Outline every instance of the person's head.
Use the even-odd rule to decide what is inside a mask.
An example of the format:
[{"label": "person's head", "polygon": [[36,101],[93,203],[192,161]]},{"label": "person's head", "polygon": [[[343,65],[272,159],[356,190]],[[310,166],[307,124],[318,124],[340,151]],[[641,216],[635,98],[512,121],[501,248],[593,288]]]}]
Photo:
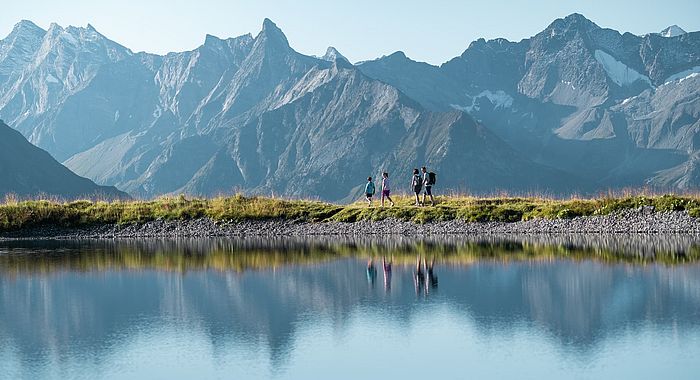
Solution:
[{"label": "person's head", "polygon": [[415,175],[419,174],[419,170],[418,169],[414,169],[413,174]]},{"label": "person's head", "polygon": [[388,178],[389,176],[390,175],[386,172],[385,172],[382,174],[383,178]]},{"label": "person's head", "polygon": [[426,173],[427,171],[427,169],[424,165],[421,169],[423,173]]},{"label": "person's head", "polygon": [[371,176],[367,178],[367,181],[370,182],[372,181],[372,177]]}]

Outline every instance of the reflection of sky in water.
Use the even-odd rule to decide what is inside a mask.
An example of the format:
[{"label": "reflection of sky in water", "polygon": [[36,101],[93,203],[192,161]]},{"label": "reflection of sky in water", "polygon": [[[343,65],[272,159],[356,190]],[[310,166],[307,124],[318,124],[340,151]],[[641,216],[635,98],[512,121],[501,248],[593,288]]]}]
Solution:
[{"label": "reflection of sky in water", "polygon": [[[458,264],[437,263],[438,288],[416,291],[411,260],[395,259],[390,293],[385,289],[381,262],[374,285],[366,277],[366,258],[359,257],[292,263],[268,269],[238,271],[193,269],[177,271],[148,268],[72,269],[61,264],[50,270],[7,270],[11,261],[0,261],[0,374],[0,378],[94,378],[96,373],[105,378],[355,378],[483,377],[594,378],[635,377],[692,378],[700,369],[700,266],[693,264],[670,266],[656,264],[634,265],[586,260],[502,261],[487,260]],[[77,254],[104,260],[91,248]]]}]

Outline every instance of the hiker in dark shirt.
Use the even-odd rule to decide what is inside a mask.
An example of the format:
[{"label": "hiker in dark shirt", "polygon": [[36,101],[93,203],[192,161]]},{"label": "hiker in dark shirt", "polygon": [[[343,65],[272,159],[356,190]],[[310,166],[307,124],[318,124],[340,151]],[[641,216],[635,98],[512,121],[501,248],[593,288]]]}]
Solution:
[{"label": "hiker in dark shirt", "polygon": [[411,183],[411,188],[415,195],[415,206],[420,206],[420,201],[419,196],[421,192],[423,185],[423,181],[419,173],[419,169],[414,169],[412,178]]},{"label": "hiker in dark shirt", "polygon": [[422,203],[424,206],[426,201],[426,196],[429,196],[431,201],[431,205],[435,207],[435,201],[432,192],[432,188],[435,183],[436,176],[433,172],[428,173],[426,166],[422,167],[423,179],[424,190],[423,194]]}]

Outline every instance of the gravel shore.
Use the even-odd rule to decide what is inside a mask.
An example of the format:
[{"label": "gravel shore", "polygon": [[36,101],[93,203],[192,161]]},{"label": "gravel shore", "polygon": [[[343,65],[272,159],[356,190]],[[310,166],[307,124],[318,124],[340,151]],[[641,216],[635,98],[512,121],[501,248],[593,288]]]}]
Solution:
[{"label": "gravel shore", "polygon": [[645,207],[603,216],[595,216],[553,220],[541,219],[511,223],[490,222],[486,223],[470,223],[458,220],[430,223],[422,225],[393,219],[347,223],[332,222],[316,223],[298,222],[287,220],[245,221],[241,222],[225,221],[216,222],[207,218],[174,221],[158,220],[145,223],[125,225],[103,225],[80,228],[62,228],[50,226],[0,233],[0,239],[36,239],[47,238],[70,239],[100,239],[123,238],[233,237],[252,236],[268,237],[287,236],[356,236],[391,235],[461,235],[554,234],[671,234],[679,233],[688,234],[700,234],[700,219],[689,216],[686,212],[656,212],[651,208]]}]

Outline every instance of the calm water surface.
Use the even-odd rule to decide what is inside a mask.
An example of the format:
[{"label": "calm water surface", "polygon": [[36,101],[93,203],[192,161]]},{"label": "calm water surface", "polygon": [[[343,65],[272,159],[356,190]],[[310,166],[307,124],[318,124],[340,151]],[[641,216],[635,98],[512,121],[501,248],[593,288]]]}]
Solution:
[{"label": "calm water surface", "polygon": [[[700,371],[700,270],[697,259],[700,241],[689,237],[648,238],[588,237],[416,241],[407,239],[367,240],[336,239],[316,240],[222,240],[99,242],[0,242],[0,379],[164,379],[217,378],[253,379],[464,378],[636,378],[697,379]],[[419,256],[435,262],[432,276],[424,271],[416,277],[416,260]],[[393,263],[391,273],[384,273],[382,256]],[[370,258],[377,272],[366,270]]]}]

